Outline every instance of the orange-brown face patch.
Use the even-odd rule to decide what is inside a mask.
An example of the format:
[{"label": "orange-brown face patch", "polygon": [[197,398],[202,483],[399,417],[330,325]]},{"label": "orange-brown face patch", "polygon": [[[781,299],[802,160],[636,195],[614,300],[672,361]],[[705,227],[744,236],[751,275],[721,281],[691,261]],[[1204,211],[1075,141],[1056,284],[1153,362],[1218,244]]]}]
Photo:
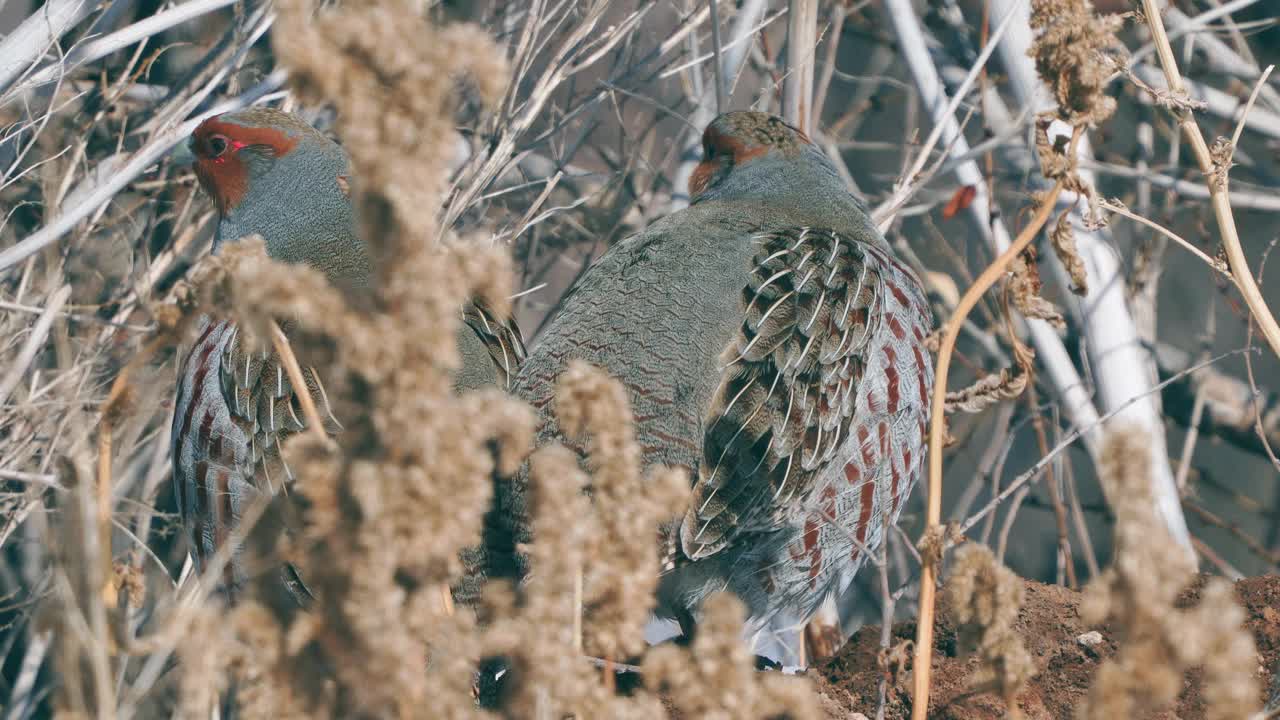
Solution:
[{"label": "orange-brown face patch", "polygon": [[688,191],[691,198],[695,198],[702,194],[706,189],[715,173],[716,167],[711,161],[703,160],[695,168],[689,179],[688,187]]},{"label": "orange-brown face patch", "polygon": [[789,156],[799,152],[801,147],[812,143],[804,133],[774,116],[757,112],[733,112],[721,116],[705,128],[702,139],[704,159],[696,167],[689,180],[689,193],[692,198],[698,197],[723,175],[773,151]]},{"label": "orange-brown face patch", "polygon": [[220,115],[202,122],[193,133],[192,144],[196,159],[194,169],[203,187],[213,198],[220,214],[225,215],[240,203],[248,190],[248,169],[239,151],[247,147],[263,148],[276,158],[286,155],[296,147],[298,139],[273,127],[250,127],[222,120]]},{"label": "orange-brown face patch", "polygon": [[751,142],[739,135],[722,133],[715,125],[711,125],[705,130],[703,138],[704,151],[713,156],[723,155],[731,157],[735,166],[739,166],[767,153],[770,148],[767,144]]}]

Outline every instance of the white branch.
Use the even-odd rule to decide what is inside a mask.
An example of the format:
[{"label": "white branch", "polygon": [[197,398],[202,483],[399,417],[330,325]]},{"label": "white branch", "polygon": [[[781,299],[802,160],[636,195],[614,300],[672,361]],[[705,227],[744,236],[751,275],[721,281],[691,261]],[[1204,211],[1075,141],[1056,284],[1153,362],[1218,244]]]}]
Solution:
[{"label": "white branch", "polygon": [[56,80],[83,64],[91,62],[195,18],[234,4],[238,0],[192,0],[179,6],[156,14],[113,33],[99,37],[78,45],[61,60],[49,63],[16,86],[10,92],[22,92]]},{"label": "white branch", "polygon": [[87,0],[50,0],[45,5],[25,20],[12,32],[0,41],[0,93],[4,92],[21,74],[37,63],[46,50],[74,26],[91,13],[98,3]]},{"label": "white branch", "polygon": [[[969,145],[961,135],[936,69],[929,55],[925,37],[909,0],[886,0],[886,7],[894,26],[900,48],[920,93],[921,99],[935,124],[942,127],[942,142],[951,158],[968,155]],[[1098,415],[1085,385],[1056,331],[1044,320],[1028,319],[1027,325],[1039,359],[1060,397],[1067,416],[1076,427],[1097,428]],[[954,171],[960,183],[975,188],[976,194],[966,211],[973,224],[997,253],[1009,247],[1011,238],[1002,220],[992,214],[992,204],[983,175],[974,158],[957,164]],[[1095,459],[1099,448],[1097,430],[1090,430],[1081,435],[1086,447]],[[1007,9],[997,13],[1008,15]]]},{"label": "white branch", "polygon": [[817,0],[790,0],[789,4],[786,59],[786,70],[783,83],[783,98],[782,117],[806,133],[812,135],[818,119],[812,117],[815,55],[817,44]]},{"label": "white branch", "polygon": [[[1157,509],[1172,536],[1189,554],[1193,553],[1174,478],[1168,461],[1163,420],[1159,411],[1158,394],[1153,392],[1157,376],[1153,360],[1143,348],[1138,331],[1125,299],[1124,271],[1114,249],[1103,234],[1084,230],[1073,216],[1078,251],[1086,266],[1090,286],[1082,305],[1082,328],[1098,388],[1098,398],[1104,412],[1115,412],[1120,421],[1140,425],[1151,437],[1151,470]],[[1016,23],[1000,44],[1000,51],[1013,93],[1022,106],[1036,111],[1052,109],[1055,104],[1037,76],[1029,52],[1032,40],[1028,7],[1024,0],[992,0],[992,12],[1000,16],[1013,9],[1020,13],[1028,20]],[[1087,134],[1078,144],[1077,151],[1081,165],[1091,165],[1093,155]],[[1064,192],[1059,207],[1074,208],[1079,206],[1079,197]],[[1094,179],[1088,170],[1082,169],[1079,173],[1086,182],[1093,184]],[[1065,273],[1055,257],[1051,264],[1061,275]]]}]

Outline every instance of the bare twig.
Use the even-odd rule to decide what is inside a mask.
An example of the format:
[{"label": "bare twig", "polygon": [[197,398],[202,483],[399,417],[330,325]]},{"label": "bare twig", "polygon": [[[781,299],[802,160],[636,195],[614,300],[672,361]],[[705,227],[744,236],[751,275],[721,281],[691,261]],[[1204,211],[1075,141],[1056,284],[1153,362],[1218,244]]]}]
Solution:
[{"label": "bare twig", "polygon": [[4,405],[13,391],[22,380],[28,368],[45,343],[54,322],[71,293],[71,285],[63,285],[51,296],[42,313],[38,318],[21,350],[0,382],[0,406]]},{"label": "bare twig", "polygon": [[50,0],[0,41],[0,94],[4,93],[25,70],[34,65],[48,48],[52,46],[66,33],[95,9],[97,3],[86,0]]},{"label": "bare twig", "polygon": [[1099,206],[1107,210],[1139,223],[1174,241],[1203,262],[1216,272],[1229,279],[1233,278],[1226,266],[1212,258],[1183,238],[1165,227],[1151,220],[1133,212],[1117,201],[1099,200]]},{"label": "bare twig", "polygon": [[[1052,214],[1055,202],[1065,186],[1061,177],[1041,201],[1037,212],[1008,249],[989,265],[962,297],[955,311],[944,326],[933,390],[929,435],[929,477],[926,521],[928,529],[939,528],[941,519],[943,447],[946,387],[952,354],[964,319],[982,297],[1005,273],[1012,262],[1033,240]],[[916,657],[912,711],[913,720],[926,720],[927,716],[933,637],[933,620],[938,558],[934,554],[924,553],[921,573],[920,606],[916,643]],[[1075,146],[1082,133],[1082,128],[1075,128],[1068,157],[1074,157]]]},{"label": "bare twig", "polygon": [[284,333],[274,320],[269,320],[272,344],[283,366],[293,388],[294,394],[298,399],[307,422],[307,430],[323,441],[327,440],[324,424],[312,398],[298,362]]},{"label": "bare twig", "polygon": [[[1177,113],[1178,124],[1191,146],[1201,171],[1205,174],[1210,191],[1210,198],[1228,260],[1238,288],[1273,352],[1280,357],[1280,328],[1255,282],[1242,248],[1227,190],[1230,161],[1229,153],[1224,164],[1215,159],[1191,113],[1185,109]],[[1186,93],[1185,87],[1155,0],[1142,0],[1143,9],[1168,86],[1176,93]]]},{"label": "bare twig", "polygon": [[783,118],[806,133],[812,135],[817,121],[813,116],[814,65],[817,42],[817,0],[789,0],[786,60],[786,67],[783,84]]}]

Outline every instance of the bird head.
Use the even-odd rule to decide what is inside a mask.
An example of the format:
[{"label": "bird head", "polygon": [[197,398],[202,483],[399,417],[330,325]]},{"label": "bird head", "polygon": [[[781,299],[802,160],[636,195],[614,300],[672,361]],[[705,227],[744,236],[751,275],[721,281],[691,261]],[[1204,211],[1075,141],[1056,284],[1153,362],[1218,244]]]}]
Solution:
[{"label": "bird head", "polygon": [[343,149],[295,115],[269,108],[251,108],[206,119],[197,127],[188,143],[200,184],[213,199],[220,220],[214,244],[215,252],[225,243],[255,234],[264,237],[268,254],[276,260],[310,265],[324,272],[335,284],[367,285],[370,267],[364,244],[357,238],[349,192],[348,157]]},{"label": "bird head", "polygon": [[766,165],[799,157],[806,147],[812,147],[810,139],[801,131],[775,116],[754,111],[739,111],[720,114],[705,129],[702,138],[703,159],[694,170],[689,181],[690,198],[698,199],[708,192],[722,187],[736,171],[738,175],[750,165],[762,162]]},{"label": "bird head", "polygon": [[871,224],[865,204],[851,193],[849,187],[827,154],[802,131],[773,115],[752,111],[736,111],[719,115],[707,127],[702,136],[703,158],[689,178],[689,193],[693,204],[719,200],[756,207],[786,208],[793,218],[804,217],[840,232],[853,233],[880,244],[885,242]]}]

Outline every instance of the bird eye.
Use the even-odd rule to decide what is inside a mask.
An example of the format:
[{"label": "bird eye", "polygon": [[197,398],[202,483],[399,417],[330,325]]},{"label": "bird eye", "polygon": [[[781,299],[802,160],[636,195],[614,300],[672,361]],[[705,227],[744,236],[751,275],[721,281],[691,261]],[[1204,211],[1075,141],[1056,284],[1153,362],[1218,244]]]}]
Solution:
[{"label": "bird eye", "polygon": [[212,135],[207,138],[206,144],[209,156],[215,158],[222,156],[229,147],[229,142],[226,137],[219,135]]}]

